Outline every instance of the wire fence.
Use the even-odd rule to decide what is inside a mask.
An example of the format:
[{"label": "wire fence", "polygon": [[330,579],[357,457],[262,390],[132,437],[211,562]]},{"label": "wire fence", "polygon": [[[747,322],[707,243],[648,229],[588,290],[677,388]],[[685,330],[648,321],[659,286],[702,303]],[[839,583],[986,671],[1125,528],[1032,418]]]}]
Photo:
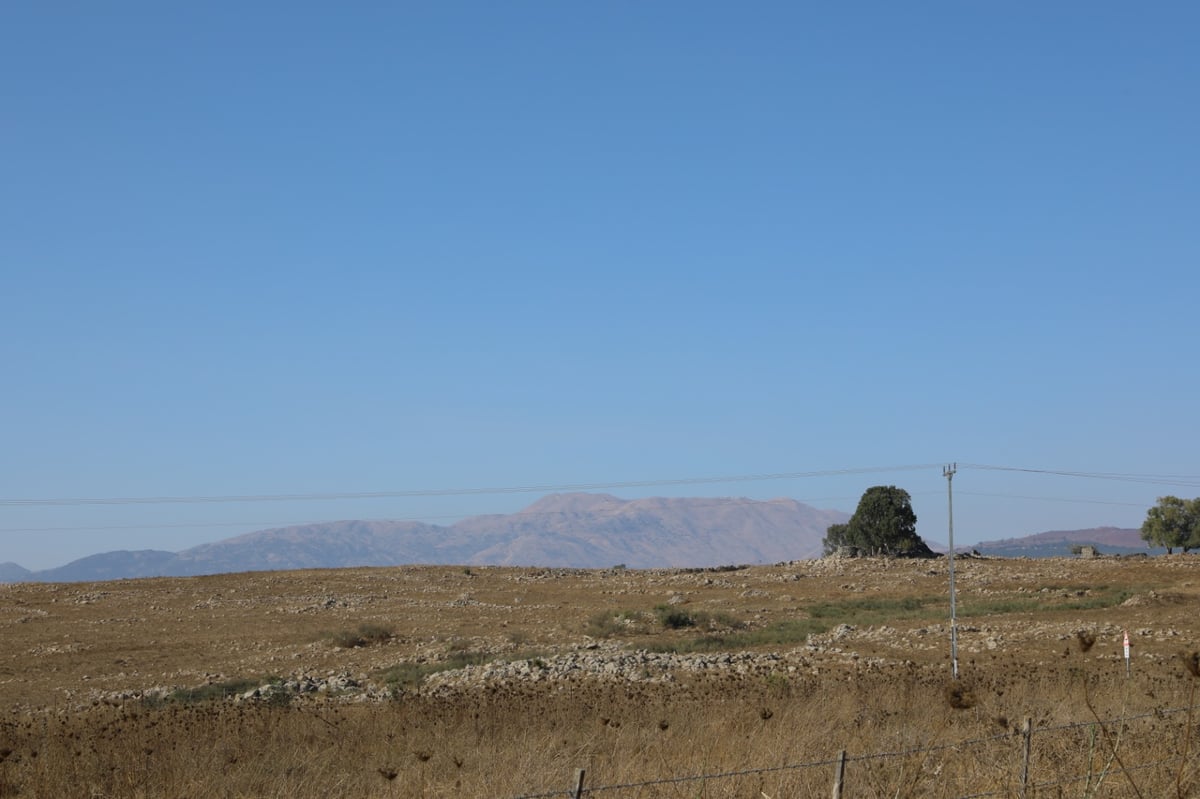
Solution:
[{"label": "wire fence", "polygon": [[[703,785],[701,796],[742,794],[709,793],[707,789],[746,778],[804,774],[808,779],[793,782],[792,788],[808,791],[767,795],[765,789],[751,795],[775,799],[784,796],[812,796],[814,786],[823,786],[823,794],[839,799],[856,795],[851,785],[854,771],[897,760],[922,759],[921,776],[907,775],[913,790],[895,795],[935,795],[919,791],[921,778],[939,782],[942,788],[936,795],[948,799],[983,799],[987,797],[1017,797],[1023,799],[1046,795],[1059,795],[1063,787],[1084,783],[1083,796],[1098,796],[1102,783],[1123,781],[1133,796],[1159,796],[1160,792],[1141,790],[1134,775],[1158,770],[1160,784],[1172,783],[1175,794],[1182,790],[1185,776],[1192,789],[1200,789],[1200,751],[1191,743],[1197,706],[1155,710],[1139,714],[1035,727],[1028,718],[1019,730],[942,744],[852,755],[843,750],[835,757],[781,765],[684,775],[618,783],[586,785],[587,770],[576,768],[568,787],[515,796],[510,799],[546,799],[566,797],[621,796],[671,796],[658,789]],[[1137,722],[1168,720],[1186,713],[1175,753],[1139,762],[1123,762],[1119,755],[1122,740],[1111,735],[1138,735]],[[968,793],[949,791],[941,778],[949,762],[959,762],[958,776],[969,782],[979,757],[990,758],[992,784],[982,791],[964,786]],[[1007,763],[995,761],[996,744],[1015,744],[1018,755]],[[1155,752],[1155,747],[1140,747],[1141,753]],[[781,790],[789,787],[780,781]]]}]

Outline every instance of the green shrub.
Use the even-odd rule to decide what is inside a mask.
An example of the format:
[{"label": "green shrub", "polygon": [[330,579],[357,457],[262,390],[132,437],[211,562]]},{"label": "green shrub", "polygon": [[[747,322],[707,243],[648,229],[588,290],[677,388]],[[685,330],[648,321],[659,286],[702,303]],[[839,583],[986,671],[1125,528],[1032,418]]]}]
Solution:
[{"label": "green shrub", "polygon": [[688,611],[665,604],[660,604],[648,612],[628,610],[599,612],[590,617],[584,631],[593,637],[613,637],[619,635],[646,634],[653,633],[655,624],[666,630],[694,629],[712,634],[721,634],[741,629],[746,625],[725,612]]},{"label": "green shrub", "polygon": [[810,634],[819,634],[827,631],[831,625],[821,620],[811,619],[797,619],[778,622],[762,629],[733,632],[726,634],[711,634],[684,641],[662,641],[647,647],[650,651],[679,653],[725,651],[737,650],[765,646],[784,646],[800,644],[806,642]]},{"label": "green shrub", "polygon": [[[1089,589],[1052,586],[1050,591],[1033,596],[999,600],[969,601],[960,607],[960,615],[966,617],[1010,613],[1030,613],[1069,610],[1079,611],[1104,609],[1120,605],[1137,592],[1137,588],[1116,588],[1100,584]],[[1084,590],[1087,595],[1077,596],[1073,594]]]},{"label": "green shrub", "polygon": [[722,611],[700,614],[694,614],[697,619],[698,626],[703,626],[709,629],[720,628],[726,628],[732,630],[737,630],[746,627],[745,623],[735,618],[730,614]]},{"label": "green shrub", "polygon": [[379,676],[390,689],[413,687],[420,685],[428,674],[435,672],[431,669],[427,668],[427,664],[404,662],[380,671]]},{"label": "green shrub", "polygon": [[696,626],[697,622],[695,618],[685,611],[668,605],[660,605],[655,607],[654,611],[657,619],[661,625],[668,629],[682,629]]},{"label": "green shrub", "polygon": [[606,638],[622,633],[629,633],[633,624],[642,616],[638,611],[622,610],[620,611],[604,611],[593,614],[588,620],[585,627],[585,633],[592,637]]},{"label": "green shrub", "polygon": [[896,599],[888,598],[866,597],[817,603],[807,608],[810,618],[826,620],[832,626],[841,623],[864,625],[889,623],[900,619],[931,618],[941,614],[948,600],[941,597],[908,597]]},{"label": "green shrub", "polygon": [[481,665],[493,662],[513,662],[521,660],[528,660],[534,668],[545,669],[549,667],[543,658],[544,653],[534,652],[525,652],[509,658],[486,653],[465,651],[453,651],[448,654],[444,660],[432,662],[420,663],[405,662],[383,669],[377,674],[395,695],[402,689],[418,687],[431,675],[445,671],[457,670],[468,666]]},{"label": "green shrub", "polygon": [[1120,605],[1136,593],[1131,590],[1116,590],[1110,589],[1093,596],[1083,597],[1075,601],[1069,601],[1063,606],[1065,609],[1078,610],[1103,609]]},{"label": "green shrub", "polygon": [[345,630],[329,634],[329,640],[335,647],[344,648],[355,648],[386,643],[392,639],[394,634],[390,628],[377,624],[363,623],[355,631]]},{"label": "green shrub", "polygon": [[217,683],[208,684],[191,688],[183,688],[175,690],[168,695],[168,700],[186,704],[190,704],[227,699],[238,694],[244,693],[269,682],[271,678],[253,679],[240,678]]}]

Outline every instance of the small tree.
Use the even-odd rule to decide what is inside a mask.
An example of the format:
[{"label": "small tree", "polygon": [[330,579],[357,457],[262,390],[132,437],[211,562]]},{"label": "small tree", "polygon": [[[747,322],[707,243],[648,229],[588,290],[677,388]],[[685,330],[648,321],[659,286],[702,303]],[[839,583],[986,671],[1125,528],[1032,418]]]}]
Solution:
[{"label": "small tree", "polygon": [[828,527],[826,535],[822,541],[824,554],[827,555],[833,554],[843,547],[851,546],[849,539],[849,524],[835,524]]},{"label": "small tree", "polygon": [[1169,495],[1158,498],[1157,504],[1149,509],[1141,528],[1141,537],[1150,544],[1166,547],[1169,555],[1175,547],[1180,547],[1185,553],[1194,548],[1200,548],[1200,498],[1186,500]]},{"label": "small tree", "polygon": [[846,525],[831,525],[823,542],[826,554],[830,554],[841,546],[853,546],[865,554],[914,557],[930,557],[934,554],[916,532],[916,515],[912,508],[909,492],[894,486],[877,486],[866,489],[854,514]]},{"label": "small tree", "polygon": [[1182,551],[1186,552],[1190,549],[1200,549],[1200,497],[1187,501],[1187,507],[1191,522],[1191,532],[1186,543]]}]

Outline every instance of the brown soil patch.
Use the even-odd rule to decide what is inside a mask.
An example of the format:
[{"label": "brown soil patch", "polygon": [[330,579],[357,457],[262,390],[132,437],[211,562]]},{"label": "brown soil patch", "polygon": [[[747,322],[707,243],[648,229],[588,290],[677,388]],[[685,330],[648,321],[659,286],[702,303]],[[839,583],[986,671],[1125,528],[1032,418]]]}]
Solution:
[{"label": "brown soil patch", "polygon": [[[851,765],[858,795],[952,797],[971,794],[1014,795],[1022,720],[1032,722],[1038,784],[1085,775],[1071,790],[1107,796],[1189,794],[1200,779],[1192,730],[1195,684],[1200,556],[1180,555],[1149,559],[961,560],[956,565],[960,682],[950,681],[948,563],[937,561],[825,560],[723,570],[593,570],[415,567],[245,574],[84,584],[0,585],[0,796],[508,796],[560,790],[577,767],[590,770],[589,785],[645,781],[675,775],[737,773],[709,781],[705,796],[827,795],[829,769],[742,772],[834,757],[838,751],[909,753]],[[253,687],[267,680],[325,688],[275,702],[202,699],[204,687]],[[1144,768],[1134,777],[1118,777],[1100,718],[1131,719],[1117,746],[1121,761]],[[699,784],[684,780],[609,795],[695,796]],[[1126,678],[1121,641],[1129,631],[1134,667]],[[464,663],[472,668],[419,678],[435,667]]]},{"label": "brown soil patch", "polygon": [[[401,662],[436,661],[455,651],[504,654],[565,652],[588,643],[591,619],[602,613],[647,613],[664,604],[690,614],[716,614],[751,631],[814,618],[832,629],[813,637],[821,649],[924,664],[948,661],[948,573],[946,561],[824,560],[730,570],[589,570],[435,567],[410,567],[243,574],[79,584],[16,584],[0,586],[0,706],[60,706],[87,700],[98,692],[198,685],[216,680],[274,675],[346,673],[367,681],[377,671]],[[1060,657],[1079,629],[1095,629],[1098,639],[1091,657],[1116,658],[1123,630],[1130,630],[1137,658],[1166,658],[1198,642],[1195,610],[1200,593],[1200,558],[1191,555],[1141,559],[958,560],[956,564],[960,658],[964,664],[1009,656],[1032,664]],[[606,641],[631,648],[684,644],[700,635],[695,628],[665,629],[646,615]],[[367,625],[387,628],[394,636],[382,645],[346,649],[332,645],[333,636]],[[736,647],[765,650],[803,646],[801,641]]]}]

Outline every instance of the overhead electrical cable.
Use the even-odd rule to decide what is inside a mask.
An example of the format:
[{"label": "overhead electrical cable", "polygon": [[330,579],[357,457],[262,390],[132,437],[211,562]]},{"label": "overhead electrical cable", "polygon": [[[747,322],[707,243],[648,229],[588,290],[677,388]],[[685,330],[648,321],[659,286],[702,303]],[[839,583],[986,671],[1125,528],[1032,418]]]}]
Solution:
[{"label": "overhead electrical cable", "polygon": [[1200,488],[1200,476],[1188,475],[1100,472],[1090,472],[1074,470],[1064,470],[963,463],[958,468],[992,471],[1000,471],[1094,479],[1145,484],[1196,488]]},{"label": "overhead electrical cable", "polygon": [[997,498],[1055,502],[1074,504],[1087,504],[1146,508],[1146,503],[1124,502],[1076,498],[1021,495],[1015,494],[968,491],[958,491],[955,495]]},{"label": "overhead electrical cable", "polygon": [[[348,519],[325,519],[327,520],[285,521],[201,522],[187,523],[172,522],[153,524],[17,527],[0,527],[0,533],[53,532],[94,532],[137,530],[220,528],[228,527],[239,528],[252,527],[259,530],[337,523]],[[406,522],[427,522],[451,519],[457,520],[477,516],[502,515],[527,517],[536,516],[567,515],[568,511],[519,511],[491,511],[428,515],[400,515],[390,518],[357,518],[352,521],[371,523]],[[992,498],[1144,508],[1147,504],[1139,502],[1124,502],[1079,498],[1040,496],[990,492],[960,491],[959,495]],[[812,505],[817,502],[855,501],[858,497],[850,496],[795,499],[803,504]],[[712,503],[727,506],[731,504],[768,504],[771,500],[758,500],[723,498],[723,501]],[[912,496],[943,495],[941,491],[910,492]]]},{"label": "overhead electrical cable", "polygon": [[[334,492],[248,495],[23,499],[0,499],[0,507],[55,507],[97,505],[211,504],[221,503],[405,498],[576,491],[627,488],[749,482],[933,469],[941,464],[913,464],[887,467],[868,467],[726,476],[501,487],[458,488],[367,492]],[[963,463],[958,468],[1106,480],[1144,484],[1200,487],[1200,476],[1175,474],[1100,472]],[[268,529],[326,523],[322,522],[288,522],[248,521],[111,525],[22,527],[0,528],[0,533],[69,532],[226,527],[252,527]],[[1144,507],[1145,503],[1062,497],[964,491],[962,495],[1080,504]],[[482,515],[547,515],[565,513],[561,511],[503,511],[411,516],[401,515],[388,519],[356,519],[360,521],[432,521]],[[807,503],[854,499],[848,496],[796,500]]]},{"label": "overhead electrical cable", "polygon": [[578,491],[767,481],[887,472],[933,469],[937,464],[920,464],[885,467],[873,467],[780,473],[649,480],[492,487],[404,490],[369,492],[336,492],[242,495],[132,497],[54,498],[38,499],[0,499],[0,507],[178,504],[202,504],[348,500],[526,493],[552,493],[566,491]]},{"label": "overhead electrical cable", "polygon": [[[111,531],[237,527],[241,528],[252,527],[257,531],[297,527],[316,526],[346,522],[378,524],[425,522],[449,519],[458,520],[487,516],[527,517],[572,516],[577,511],[563,510],[525,510],[507,512],[500,511],[379,518],[336,519],[281,522],[258,521],[240,522],[208,522],[119,525],[104,525],[0,528],[0,533],[49,532],[100,532]],[[690,500],[690,507],[694,508],[706,505],[725,508],[733,506],[771,505],[789,501],[810,505],[817,502],[848,501],[856,498],[847,496],[818,498],[759,500],[744,498],[709,498],[705,501]],[[621,507],[599,510],[594,509],[589,512],[599,516],[618,516],[625,510],[624,503]]]}]

